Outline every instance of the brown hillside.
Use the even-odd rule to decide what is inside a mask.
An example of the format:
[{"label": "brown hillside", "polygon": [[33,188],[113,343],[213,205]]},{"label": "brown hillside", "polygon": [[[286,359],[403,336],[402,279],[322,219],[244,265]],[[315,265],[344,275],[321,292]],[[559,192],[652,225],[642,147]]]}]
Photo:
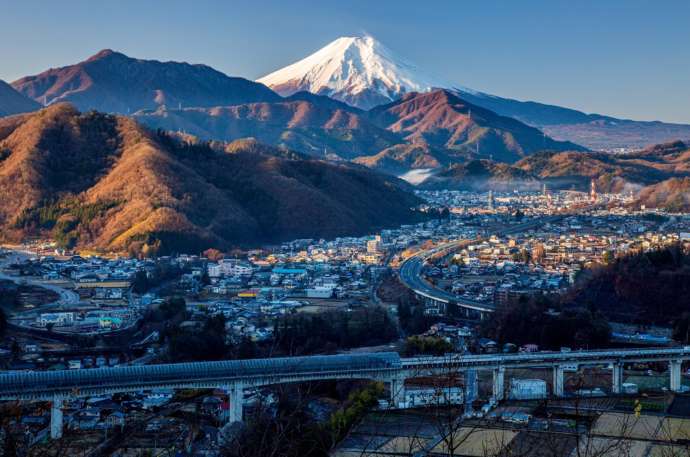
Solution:
[{"label": "brown hillside", "polygon": [[551,149],[556,150],[583,149],[573,144],[555,141],[545,136],[538,130],[514,119],[500,116],[493,112],[471,104],[446,90],[438,90],[428,93],[409,93],[398,101],[372,109],[369,113],[370,119],[376,124],[394,132],[402,134],[408,141],[427,143],[433,146],[474,153],[478,150],[481,157],[487,158],[492,156],[494,160],[511,163],[538,150]]},{"label": "brown hillside", "polygon": [[675,212],[684,212],[686,213],[690,211],[690,176],[683,178],[672,178],[647,187],[641,190],[637,200],[637,205],[644,205],[648,208],[660,208]]},{"label": "brown hillside", "polygon": [[552,182],[563,187],[575,187],[586,189],[592,177],[596,180],[600,189],[608,191],[621,191],[626,185],[635,188],[657,183],[666,179],[690,175],[690,150],[684,143],[677,142],[668,144],[659,145],[636,154],[627,154],[585,153],[574,151],[537,153],[518,162],[515,166],[538,177]]},{"label": "brown hillside", "polygon": [[16,238],[38,234],[51,234],[62,244],[114,251],[194,251],[211,246],[222,247],[304,237],[332,237],[340,235],[365,233],[378,227],[396,225],[416,218],[410,208],[419,202],[401,182],[355,166],[311,160],[246,141],[228,145],[221,149],[204,144],[182,143],[168,135],[150,133],[132,119],[93,112],[82,114],[69,105],[59,104],[22,118],[19,125],[5,127],[6,134],[0,141],[0,151],[6,151],[4,160],[0,161],[0,192],[7,196],[0,205],[0,220],[7,236]]},{"label": "brown hillside", "polygon": [[253,137],[264,143],[291,148],[308,155],[320,157],[333,154],[345,159],[349,159],[362,155],[367,155],[403,141],[397,135],[375,126],[356,113],[339,107],[333,102],[323,102],[323,96],[309,101],[300,100],[271,103],[256,103],[232,106],[208,108],[192,108],[180,110],[161,108],[155,111],[143,111],[135,114],[136,119],[150,127],[173,131],[184,131],[204,139],[230,141],[245,137]]}]

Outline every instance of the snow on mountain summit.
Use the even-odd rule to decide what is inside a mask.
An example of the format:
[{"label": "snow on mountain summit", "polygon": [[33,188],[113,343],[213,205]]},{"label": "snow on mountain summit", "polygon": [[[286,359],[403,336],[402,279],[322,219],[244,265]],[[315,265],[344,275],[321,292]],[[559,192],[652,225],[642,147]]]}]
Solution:
[{"label": "snow on mountain summit", "polygon": [[305,58],[259,79],[258,82],[263,83],[282,95],[287,96],[299,91],[306,91],[331,97],[364,109],[393,101],[408,92],[426,92],[436,88],[452,88],[453,84],[429,76],[411,64],[398,57],[371,36],[361,37],[341,37]]}]

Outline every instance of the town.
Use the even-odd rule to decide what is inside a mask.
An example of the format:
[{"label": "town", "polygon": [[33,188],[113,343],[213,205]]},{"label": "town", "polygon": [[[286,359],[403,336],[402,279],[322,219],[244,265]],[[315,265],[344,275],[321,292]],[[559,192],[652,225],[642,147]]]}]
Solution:
[{"label": "town", "polygon": [[[435,290],[485,305],[490,309],[504,309],[534,295],[564,295],[582,273],[593,266],[609,264],[630,253],[652,251],[675,245],[690,246],[690,216],[631,207],[629,200],[618,196],[546,191],[537,192],[481,193],[450,191],[419,191],[429,220],[365,236],[326,240],[302,239],[256,249],[143,258],[83,256],[57,249],[50,241],[38,241],[22,246],[6,246],[0,255],[7,325],[0,355],[9,372],[77,370],[148,365],[186,359],[170,333],[172,324],[178,332],[204,332],[218,315],[226,345],[237,348],[239,358],[271,354],[271,347],[280,355],[280,326],[293,316],[332,316],[380,308],[395,323],[391,339],[332,347],[335,353],[354,354],[365,350],[410,352],[416,341],[441,341],[445,352],[484,354],[540,351],[539,345],[508,342],[502,347],[484,335],[476,319],[453,316],[447,306],[421,302],[427,326],[412,334],[400,315],[400,300],[391,298],[405,289],[395,274],[406,260],[451,240],[467,240],[463,246],[447,255],[428,258],[421,271],[422,280]],[[88,450],[116,446],[107,433],[127,433],[128,448],[155,449],[178,447],[215,455],[227,439],[228,398],[220,387],[214,390],[146,389],[131,393],[76,398],[62,404],[63,429],[79,433],[70,448]],[[490,417],[516,427],[533,427],[540,421],[520,401],[547,398],[551,386],[549,370],[531,369],[527,379],[519,379],[519,368],[514,378],[507,377],[506,405],[485,387],[493,381],[473,373],[478,387],[466,392],[467,379],[454,381],[438,399],[438,378],[421,377],[407,382],[404,398],[395,404],[380,399],[379,410],[395,408],[395,414],[434,404],[463,405],[473,421],[483,421]],[[611,321],[612,340],[624,347],[674,346],[672,328]],[[22,434],[25,446],[38,445],[52,434],[50,409],[39,403],[22,404],[19,419],[10,422],[10,430]],[[656,364],[636,363],[619,389],[620,393],[663,392],[671,382]],[[244,414],[275,404],[280,394],[275,387],[263,387],[244,391]],[[607,364],[585,371],[588,384],[577,386],[572,395],[605,396]],[[498,236],[495,227],[510,227],[536,220],[534,228]],[[676,391],[687,390],[690,380],[684,373]],[[485,405],[474,410],[471,405],[483,399]],[[203,426],[203,440],[194,430]],[[119,450],[117,455],[138,455]]]},{"label": "town", "polygon": [[689,2],[671,1],[428,2],[200,1],[37,2],[5,0],[0,17],[0,131],[0,457],[690,457],[690,117]]}]

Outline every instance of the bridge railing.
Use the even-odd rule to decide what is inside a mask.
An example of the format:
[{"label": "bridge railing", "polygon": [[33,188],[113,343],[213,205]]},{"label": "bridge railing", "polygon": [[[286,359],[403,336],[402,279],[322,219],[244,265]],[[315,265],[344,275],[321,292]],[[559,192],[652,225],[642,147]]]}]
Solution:
[{"label": "bridge railing", "polygon": [[676,357],[690,357],[690,346],[675,348],[624,349],[618,350],[604,349],[598,350],[559,352],[554,351],[517,354],[467,355],[456,354],[443,357],[422,357],[401,359],[403,367],[436,364],[473,364],[480,365],[484,363],[546,362],[553,361],[585,361],[596,360],[621,359]]},{"label": "bridge railing", "polygon": [[421,357],[401,359],[397,353],[367,353],[346,355],[281,358],[137,366],[49,372],[6,372],[0,375],[0,398],[27,398],[66,393],[73,389],[79,390],[116,392],[167,386],[204,386],[236,381],[247,381],[253,385],[262,385],[303,380],[350,378],[359,376],[371,378],[395,375],[404,370],[426,369],[475,368],[517,365],[529,366],[554,365],[568,363],[608,363],[613,362],[659,360],[677,361],[690,359],[690,346],[673,348],[615,349],[563,352],[543,352],[524,354],[507,354],[473,355],[453,354],[440,357]]},{"label": "bridge railing", "polygon": [[400,369],[400,356],[396,353],[364,353],[348,355],[293,357],[267,359],[258,359],[189,363],[134,366],[77,370],[62,370],[50,372],[7,372],[0,375],[0,397],[14,393],[61,391],[72,389],[82,389],[115,388],[119,386],[138,386],[189,383],[201,383],[211,380],[221,380],[292,377],[306,376],[317,379],[319,375],[330,377],[338,373],[396,370]]}]

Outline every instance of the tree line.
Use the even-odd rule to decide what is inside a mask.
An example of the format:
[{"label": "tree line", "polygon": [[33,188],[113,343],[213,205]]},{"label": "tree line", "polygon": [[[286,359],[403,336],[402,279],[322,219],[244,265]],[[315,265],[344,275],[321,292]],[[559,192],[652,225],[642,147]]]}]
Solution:
[{"label": "tree line", "polygon": [[690,253],[678,243],[670,246],[645,252],[638,252],[612,259],[608,265],[595,267],[585,272],[573,288],[563,299],[564,305],[584,307],[594,313],[600,312],[612,320],[636,324],[673,326],[684,313],[690,312]]},{"label": "tree line", "polygon": [[275,329],[275,344],[285,355],[303,355],[317,353],[327,353],[342,349],[383,344],[398,338],[397,326],[386,310],[381,307],[366,307],[350,311],[332,311],[315,314],[300,313],[286,316],[276,322]]}]

